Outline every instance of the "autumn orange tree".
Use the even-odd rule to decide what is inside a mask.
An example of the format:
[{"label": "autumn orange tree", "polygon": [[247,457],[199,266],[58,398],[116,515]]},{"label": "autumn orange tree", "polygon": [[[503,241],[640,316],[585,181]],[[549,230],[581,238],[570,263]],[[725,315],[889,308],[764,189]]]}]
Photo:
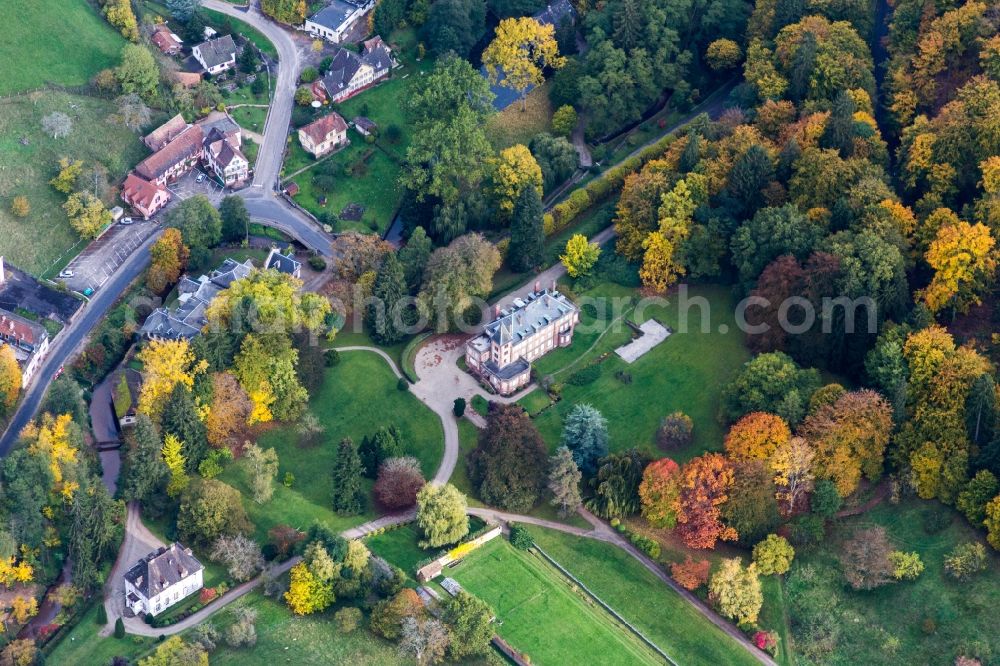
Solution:
[{"label": "autumn orange tree", "polygon": [[734,423],[725,439],[726,454],[733,460],[770,460],[777,450],[787,443],[792,434],[788,425],[780,416],[764,412],[751,412]]},{"label": "autumn orange tree", "polygon": [[189,249],[183,243],[180,230],[173,228],[166,228],[160,238],[150,247],[151,263],[147,273],[147,285],[150,290],[156,293],[161,293],[170,285],[177,282],[188,261]]},{"label": "autumn orange tree", "polygon": [[856,490],[863,474],[870,480],[874,481],[881,477],[884,455],[893,427],[892,408],[882,395],[872,390],[862,390],[844,393],[834,404],[824,405],[805,419],[798,432],[808,441],[815,451],[814,465],[816,477],[833,480],[840,497],[846,497]]},{"label": "autumn orange tree", "polygon": [[718,540],[734,541],[738,536],[735,530],[723,524],[719,507],[728,499],[728,489],[734,484],[733,466],[719,453],[706,453],[689,461],[681,470],[680,487],[677,503],[677,533],[688,547],[702,549],[713,548]]},{"label": "autumn orange tree", "polygon": [[962,313],[967,312],[970,305],[978,305],[985,290],[993,280],[997,266],[997,253],[995,247],[995,240],[986,226],[982,224],[971,225],[963,221],[945,226],[939,229],[925,256],[928,265],[935,271],[931,282],[922,293],[923,301],[934,314],[949,305],[955,310]]},{"label": "autumn orange tree", "polygon": [[217,447],[235,443],[249,421],[252,409],[252,404],[247,394],[231,372],[212,373],[212,399],[206,420],[207,439],[212,446]]},{"label": "autumn orange tree", "polygon": [[652,525],[662,528],[673,528],[676,524],[677,501],[679,492],[680,467],[671,458],[662,458],[647,465],[643,473],[642,481],[639,486],[639,494],[642,505],[642,514]]}]

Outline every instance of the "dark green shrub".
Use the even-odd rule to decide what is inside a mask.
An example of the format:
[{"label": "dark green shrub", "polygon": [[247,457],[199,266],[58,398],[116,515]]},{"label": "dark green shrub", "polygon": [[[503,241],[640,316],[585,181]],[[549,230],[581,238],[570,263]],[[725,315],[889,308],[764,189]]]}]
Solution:
[{"label": "dark green shrub", "polygon": [[331,349],[326,352],[325,357],[325,365],[328,367],[332,367],[340,363],[341,357],[339,351],[335,349]]},{"label": "dark green shrub", "polygon": [[125,636],[125,630],[123,621],[121,617],[117,618],[115,623],[114,634],[115,638],[119,639],[123,639]]},{"label": "dark green shrub", "polygon": [[103,626],[107,624],[108,620],[107,612],[103,603],[99,603],[96,619],[96,623]]},{"label": "dark green shrub", "polygon": [[407,391],[409,388],[409,383],[406,379],[401,377],[397,383],[397,389],[400,391]]},{"label": "dark green shrub", "polygon": [[464,415],[466,408],[466,399],[459,397],[454,400],[453,408],[453,412],[456,417],[460,418]]},{"label": "dark green shrub", "polygon": [[598,364],[593,364],[575,372],[567,378],[566,382],[572,385],[579,386],[589,385],[598,379],[601,374],[601,366]]},{"label": "dark green shrub", "polygon": [[327,265],[326,261],[322,256],[318,255],[313,255],[308,259],[308,263],[311,268],[316,271],[322,271],[326,269]]},{"label": "dark green shrub", "polygon": [[533,547],[534,543],[532,538],[527,529],[520,525],[515,523],[511,523],[509,539],[511,544],[515,547],[522,550],[527,550]]}]

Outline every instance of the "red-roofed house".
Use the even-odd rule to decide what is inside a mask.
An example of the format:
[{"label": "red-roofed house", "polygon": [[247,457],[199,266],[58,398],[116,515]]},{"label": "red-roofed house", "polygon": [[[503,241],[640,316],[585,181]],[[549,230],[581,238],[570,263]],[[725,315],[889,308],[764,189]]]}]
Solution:
[{"label": "red-roofed house", "polygon": [[179,36],[174,33],[164,24],[160,24],[155,26],[149,39],[166,55],[177,55],[181,50],[183,43]]},{"label": "red-roofed house", "polygon": [[334,112],[318,119],[298,130],[299,141],[305,150],[318,158],[341,146],[346,145],[348,141],[346,136],[347,124],[338,113]]},{"label": "red-roofed house", "polygon": [[4,309],[0,309],[0,340],[11,347],[22,371],[22,386],[26,386],[49,348],[49,339],[46,329],[41,325]]},{"label": "red-roofed house", "polygon": [[177,114],[142,139],[150,150],[154,151],[159,151],[186,129],[188,125],[181,114]]},{"label": "red-roofed house", "polygon": [[168,190],[156,183],[147,181],[131,172],[123,183],[122,199],[145,219],[148,219],[165,206],[169,201],[171,196]]},{"label": "red-roofed house", "polygon": [[202,155],[203,149],[204,134],[200,126],[195,125],[188,127],[162,148],[139,163],[135,169],[135,173],[147,180],[163,186],[185,173],[195,166]]}]

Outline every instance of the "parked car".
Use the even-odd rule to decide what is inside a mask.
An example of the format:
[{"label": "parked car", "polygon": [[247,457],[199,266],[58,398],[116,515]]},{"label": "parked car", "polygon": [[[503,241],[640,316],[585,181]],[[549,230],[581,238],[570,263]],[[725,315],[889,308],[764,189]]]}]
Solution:
[{"label": "parked car", "polygon": [[198,183],[202,183],[205,179],[205,174],[203,173],[199,173],[196,178],[196,182]]},{"label": "parked car", "polygon": [[125,225],[129,225],[133,224],[134,220],[130,217],[125,217],[121,219],[120,224]]},{"label": "parked car", "polygon": [[74,273],[72,270],[64,269],[59,273],[58,277],[63,278],[70,278],[74,277]]}]

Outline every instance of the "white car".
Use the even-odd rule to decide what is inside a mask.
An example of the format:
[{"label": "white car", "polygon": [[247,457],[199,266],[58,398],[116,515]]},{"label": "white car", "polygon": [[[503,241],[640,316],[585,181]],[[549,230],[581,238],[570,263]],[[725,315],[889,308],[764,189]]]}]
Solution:
[{"label": "white car", "polygon": [[74,277],[74,273],[72,270],[64,269],[59,273],[59,277],[62,278],[70,278]]},{"label": "white car", "polygon": [[134,222],[133,218],[129,217],[125,217],[120,220],[120,224],[123,225],[130,225],[134,223]]},{"label": "white car", "polygon": [[198,183],[202,183],[205,179],[205,174],[201,173],[199,173],[196,178],[196,182]]}]

